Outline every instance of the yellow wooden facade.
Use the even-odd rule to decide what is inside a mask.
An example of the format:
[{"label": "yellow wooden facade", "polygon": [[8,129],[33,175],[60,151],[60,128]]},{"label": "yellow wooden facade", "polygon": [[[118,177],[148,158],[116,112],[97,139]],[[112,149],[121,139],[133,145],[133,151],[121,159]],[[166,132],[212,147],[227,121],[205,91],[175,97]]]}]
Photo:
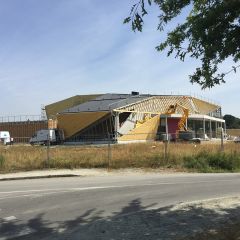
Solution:
[{"label": "yellow wooden facade", "polygon": [[58,127],[59,129],[63,129],[65,137],[67,138],[72,136],[90,125],[108,114],[110,114],[107,112],[82,112],[78,113],[71,113],[61,114],[57,115]]},{"label": "yellow wooden facade", "polygon": [[122,136],[118,138],[118,141],[130,141],[149,140],[155,140],[159,124],[160,118],[160,117],[161,116],[157,115],[145,122],[141,125],[136,128],[135,128],[127,134]]}]

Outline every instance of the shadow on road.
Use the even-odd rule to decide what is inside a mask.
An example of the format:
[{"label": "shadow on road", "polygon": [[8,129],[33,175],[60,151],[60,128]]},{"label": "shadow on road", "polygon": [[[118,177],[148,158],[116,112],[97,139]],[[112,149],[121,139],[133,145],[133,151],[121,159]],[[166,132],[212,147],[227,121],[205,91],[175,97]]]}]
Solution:
[{"label": "shadow on road", "polygon": [[240,206],[230,209],[223,209],[219,211],[214,210],[192,205],[192,206],[177,207],[171,206],[150,210],[146,207],[142,206],[140,199],[136,199],[132,201],[119,212],[115,212],[112,216],[106,217],[101,217],[103,212],[95,209],[87,210],[84,214],[73,220],[64,222],[59,219],[59,222],[52,223],[44,220],[44,214],[37,215],[35,218],[29,220],[26,224],[16,221],[4,222],[0,222],[0,239],[7,239],[11,236],[16,236],[10,239],[68,239],[93,240],[102,239],[106,240],[139,239],[175,239],[194,239],[235,240],[240,239]]}]

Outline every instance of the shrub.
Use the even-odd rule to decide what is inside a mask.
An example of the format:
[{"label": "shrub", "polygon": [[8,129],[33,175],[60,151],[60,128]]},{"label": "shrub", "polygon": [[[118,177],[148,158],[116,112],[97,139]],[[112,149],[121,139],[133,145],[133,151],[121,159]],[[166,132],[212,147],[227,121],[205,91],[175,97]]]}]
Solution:
[{"label": "shrub", "polygon": [[4,166],[5,160],[4,156],[2,155],[0,155],[0,168],[2,168]]},{"label": "shrub", "polygon": [[201,156],[201,154],[199,154],[195,156],[185,156],[183,160],[183,166],[186,168],[194,170],[192,169],[194,169],[200,172],[208,172],[209,170],[209,164],[208,166],[207,158],[205,156]]},{"label": "shrub", "polygon": [[190,169],[194,169],[201,172],[224,171],[235,171],[240,169],[240,155],[235,152],[233,153],[211,152],[209,153],[205,151],[202,151],[195,155],[189,156],[185,156],[184,159],[184,167]]}]

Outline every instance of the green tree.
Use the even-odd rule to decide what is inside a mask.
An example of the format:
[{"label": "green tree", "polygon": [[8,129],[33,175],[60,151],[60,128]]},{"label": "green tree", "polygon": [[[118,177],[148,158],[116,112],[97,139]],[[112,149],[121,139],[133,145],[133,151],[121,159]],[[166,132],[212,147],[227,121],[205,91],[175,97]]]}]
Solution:
[{"label": "green tree", "polygon": [[229,129],[239,129],[240,127],[240,119],[235,117],[231,115],[226,114],[226,116],[225,114],[223,118],[226,122],[226,127]]},{"label": "green tree", "polygon": [[[146,5],[156,4],[160,10],[159,23],[157,29],[161,32],[165,30],[166,25],[178,16],[182,14],[183,10],[189,10],[189,14],[183,22],[179,24],[168,33],[166,39],[155,48],[159,51],[167,50],[167,57],[173,54],[183,62],[186,56],[201,60],[201,66],[195,69],[194,73],[190,76],[190,82],[200,84],[202,88],[210,88],[214,86],[225,82],[224,78],[227,73],[234,72],[239,67],[238,63],[240,58],[240,0],[139,0],[132,6],[129,17],[125,18],[124,23],[131,23],[132,31],[142,31],[144,22],[143,17],[148,14]],[[232,58],[235,62],[234,66],[225,73],[219,73],[218,66],[228,58]]]}]

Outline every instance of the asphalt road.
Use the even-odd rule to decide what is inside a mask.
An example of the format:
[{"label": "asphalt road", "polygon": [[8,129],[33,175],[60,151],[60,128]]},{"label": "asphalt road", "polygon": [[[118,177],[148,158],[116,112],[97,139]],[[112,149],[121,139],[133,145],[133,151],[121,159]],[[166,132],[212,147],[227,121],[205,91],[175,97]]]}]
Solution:
[{"label": "asphalt road", "polygon": [[[92,229],[92,226],[97,222],[108,221],[108,223],[114,219],[144,211],[151,209],[156,209],[182,202],[208,199],[229,196],[240,196],[240,174],[143,174],[145,175],[136,174],[128,175],[124,176],[84,177],[58,178],[28,180],[6,181],[0,182],[0,240],[11,239],[96,239],[91,233],[91,231],[100,231],[102,235],[106,230],[96,228]],[[103,237],[98,239],[109,239]]]}]

